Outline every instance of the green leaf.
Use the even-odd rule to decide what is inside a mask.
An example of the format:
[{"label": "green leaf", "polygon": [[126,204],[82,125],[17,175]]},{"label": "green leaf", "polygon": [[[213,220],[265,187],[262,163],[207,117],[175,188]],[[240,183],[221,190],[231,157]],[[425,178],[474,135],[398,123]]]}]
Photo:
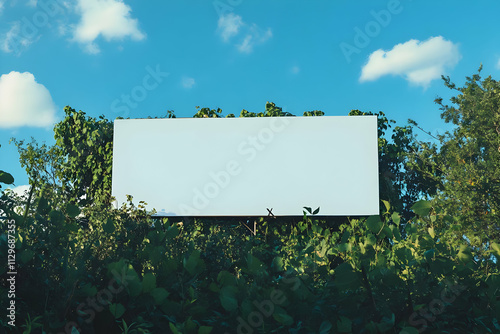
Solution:
[{"label": "green leaf", "polygon": [[312,211],[311,207],[303,207],[310,215],[312,212]]},{"label": "green leaf", "polygon": [[221,288],[219,295],[220,300],[222,305],[225,310],[230,312],[236,310],[238,307],[238,302],[236,298],[236,293],[237,289],[234,287],[230,286],[226,286]]},{"label": "green leaf", "polygon": [[211,333],[211,332],[213,328],[214,327],[206,326],[200,326],[199,331],[198,329],[198,334],[207,334]]},{"label": "green leaf", "polygon": [[107,219],[106,223],[102,225],[103,229],[103,231],[110,234],[114,232],[115,230],[115,228],[114,223],[112,219]]},{"label": "green leaf", "polygon": [[433,248],[435,244],[434,240],[428,235],[427,235],[423,234],[425,235],[420,235],[418,238],[419,246],[420,244],[421,249],[426,250]]},{"label": "green leaf", "polygon": [[466,263],[467,263],[472,260],[472,254],[471,250],[468,246],[464,245],[461,245],[459,251],[457,255],[457,257],[461,262]]},{"label": "green leaf", "polygon": [[162,288],[155,288],[151,290],[150,295],[154,298],[156,305],[162,304],[169,295],[169,293],[166,289]]},{"label": "green leaf", "polygon": [[410,262],[413,258],[412,253],[410,249],[406,247],[405,247],[397,249],[395,252],[394,251],[396,257],[401,263],[406,264]]},{"label": "green leaf", "polygon": [[69,203],[66,206],[66,213],[72,218],[74,218],[79,215],[81,211],[80,210],[76,205]]},{"label": "green leaf", "polygon": [[371,233],[367,233],[366,237],[365,238],[365,246],[369,245],[374,246],[376,244],[377,240],[375,236]]},{"label": "green leaf", "polygon": [[351,234],[350,233],[347,229],[346,229],[342,235],[341,242],[341,243],[345,243],[348,242],[348,238],[349,239]]},{"label": "green leaf", "polygon": [[[80,292],[85,296],[95,296],[97,293],[97,288],[89,283],[87,283],[82,287],[80,288]],[[80,315],[86,314],[81,311],[78,312],[82,312]]]},{"label": "green leaf", "polygon": [[124,319],[122,319],[123,331],[124,333],[128,333],[128,329],[129,327],[126,323]]},{"label": "green leaf", "polygon": [[382,333],[386,333],[390,331],[390,330],[394,328],[395,319],[395,315],[393,313],[390,318],[386,316],[384,316],[380,322],[377,325],[378,330]]},{"label": "green leaf", "polygon": [[171,330],[173,334],[180,334],[176,327],[173,323],[170,322],[169,324],[170,330]]},{"label": "green leaf", "polygon": [[320,207],[317,208],[317,210],[316,208],[312,214],[315,215],[319,213],[320,209]]},{"label": "green leaf", "polygon": [[282,257],[275,257],[272,262],[271,267],[275,272],[283,271],[284,269],[283,265],[283,261]]},{"label": "green leaf", "polygon": [[289,326],[293,324],[293,318],[289,315],[287,313],[284,309],[278,306],[275,308],[275,312],[273,314],[273,318],[282,325]]},{"label": "green leaf", "polygon": [[251,254],[248,254],[247,259],[247,269],[248,269],[250,273],[255,274],[261,273],[263,269],[263,265],[261,261],[257,258]]},{"label": "green leaf", "polygon": [[47,214],[50,209],[48,201],[45,197],[40,197],[38,201],[37,212],[43,215]]},{"label": "green leaf", "polygon": [[340,316],[339,318],[340,318],[337,322],[337,331],[343,333],[351,333],[352,331],[352,321],[348,318],[344,316]]},{"label": "green leaf", "polygon": [[184,257],[183,264],[184,268],[189,274],[194,276],[195,275],[201,273],[202,270],[203,272],[204,266],[204,262],[200,257],[200,251],[198,250],[194,250],[187,259],[185,258]]},{"label": "green leaf", "polygon": [[49,216],[53,224],[60,224],[64,222],[65,218],[65,216],[60,211],[56,210],[52,210],[49,212]]},{"label": "green leaf", "polygon": [[377,234],[381,231],[383,224],[383,223],[378,215],[374,215],[376,216],[371,216],[366,220],[366,224],[369,230],[374,233]]},{"label": "green leaf", "polygon": [[500,330],[500,326],[497,319],[495,318],[494,317],[492,322],[494,326],[497,330]]},{"label": "green leaf", "polygon": [[388,227],[390,226],[384,225],[382,229],[383,233],[389,238],[393,238],[393,234],[391,229]]},{"label": "green leaf", "polygon": [[404,329],[403,327],[399,333],[400,334],[418,334],[420,333],[416,328],[412,327],[404,327]]},{"label": "green leaf", "polygon": [[494,242],[490,244],[490,248],[491,248],[493,254],[499,258],[500,258],[500,245],[496,243],[495,244]]},{"label": "green leaf", "polygon": [[0,171],[0,183],[8,184],[12,184],[14,183],[14,179],[12,175],[9,173],[5,172],[1,170]]},{"label": "green leaf", "polygon": [[173,225],[168,228],[165,234],[166,239],[169,241],[173,239],[179,235],[179,227],[178,229],[177,225]]},{"label": "green leaf", "polygon": [[134,280],[128,283],[127,288],[131,297],[136,297],[140,294],[142,290],[142,286],[141,282],[137,280]]},{"label": "green leaf", "polygon": [[218,282],[223,286],[229,285],[234,286],[235,286],[237,285],[237,281],[235,276],[227,271],[224,270],[220,272],[217,277],[217,282]]},{"label": "green leaf", "polygon": [[430,236],[434,239],[435,237],[435,232],[433,227],[429,227],[428,230]]},{"label": "green leaf", "polygon": [[[138,276],[133,266],[123,259],[119,260],[121,261],[111,263],[107,266],[111,275],[112,272],[117,281],[117,285],[125,285],[131,296],[137,296],[142,290],[142,285]],[[123,281],[120,280],[123,279]]]},{"label": "green leaf", "polygon": [[196,324],[191,318],[188,318],[187,321],[184,322],[184,327],[185,333],[195,333],[197,325]]},{"label": "green leaf", "polygon": [[430,249],[425,252],[424,253],[424,257],[426,258],[427,262],[431,262],[434,257],[435,254],[435,250],[434,249]]},{"label": "green leaf", "polygon": [[390,204],[389,202],[385,200],[381,200],[383,203],[386,209],[386,212],[389,212],[390,208]]},{"label": "green leaf", "polygon": [[113,314],[116,319],[120,318],[125,312],[125,308],[122,304],[118,303],[119,304],[111,304],[109,307],[110,312]]},{"label": "green leaf", "polygon": [[408,235],[412,235],[416,234],[417,230],[417,227],[415,223],[410,221],[410,222],[407,223],[405,227],[405,231]]},{"label": "green leaf", "polygon": [[419,201],[417,201],[411,208],[414,212],[420,216],[427,216],[429,213],[432,207],[430,202],[429,201],[421,200]]},{"label": "green leaf", "polygon": [[26,249],[18,255],[20,262],[24,264],[28,262],[33,258],[34,254],[34,252],[30,249]]},{"label": "green leaf", "polygon": [[323,321],[320,326],[319,331],[320,334],[329,334],[332,328],[332,325],[330,321]]},{"label": "green leaf", "polygon": [[336,267],[334,271],[335,275],[334,280],[335,285],[341,290],[345,290],[359,286],[360,281],[358,275],[353,271],[352,266],[348,263],[343,263]]},{"label": "green leaf", "polygon": [[142,285],[142,291],[146,293],[147,293],[156,288],[156,277],[151,273],[146,273],[143,278]]},{"label": "green leaf", "polygon": [[390,225],[389,227],[391,230],[395,240],[399,242],[400,240],[401,242],[401,237],[400,232],[398,227],[394,225]]},{"label": "green leaf", "polygon": [[394,212],[391,216],[392,219],[395,224],[398,225],[400,224],[400,215],[396,212]]}]

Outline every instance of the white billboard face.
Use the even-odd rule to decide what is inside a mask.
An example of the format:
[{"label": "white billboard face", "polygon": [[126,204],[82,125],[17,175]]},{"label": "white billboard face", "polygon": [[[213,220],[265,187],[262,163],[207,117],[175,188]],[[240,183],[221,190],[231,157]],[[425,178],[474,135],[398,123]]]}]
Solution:
[{"label": "white billboard face", "polygon": [[161,216],[267,216],[270,208],[275,216],[301,216],[304,207],[320,208],[319,215],[371,215],[379,213],[377,121],[376,116],[323,116],[317,117],[199,118],[116,120],[114,126],[114,139],[112,192],[119,204],[125,202],[127,194],[132,195],[135,202],[143,200]]}]

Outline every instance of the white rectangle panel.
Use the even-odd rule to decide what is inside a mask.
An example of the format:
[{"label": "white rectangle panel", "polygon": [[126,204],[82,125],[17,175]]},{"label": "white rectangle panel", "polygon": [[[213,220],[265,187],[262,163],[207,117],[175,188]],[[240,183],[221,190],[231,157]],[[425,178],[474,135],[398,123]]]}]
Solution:
[{"label": "white rectangle panel", "polygon": [[160,216],[267,216],[269,207],[276,216],[301,216],[304,206],[315,208],[320,207],[320,216],[338,215],[345,216],[379,214],[377,120],[376,116],[322,116],[316,117],[201,118],[115,120],[114,127],[114,142],[112,192],[120,205],[126,200],[126,194],[133,195],[135,203],[142,200],[148,203],[148,209],[155,208]]}]

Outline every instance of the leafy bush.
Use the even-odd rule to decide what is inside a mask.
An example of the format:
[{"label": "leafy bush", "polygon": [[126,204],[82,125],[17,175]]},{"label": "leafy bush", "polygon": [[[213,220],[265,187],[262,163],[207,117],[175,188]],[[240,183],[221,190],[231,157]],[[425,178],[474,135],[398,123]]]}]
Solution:
[{"label": "leafy bush", "polygon": [[[94,119],[67,107],[65,119],[56,126],[56,147],[18,142],[22,164],[29,172],[31,189],[28,196],[19,196],[7,191],[0,197],[0,211],[10,219],[0,221],[0,256],[7,259],[7,222],[14,219],[16,228],[16,294],[17,330],[23,329],[25,333],[366,333],[491,333],[500,331],[500,275],[499,270],[500,246],[494,236],[476,241],[467,224],[472,216],[454,208],[453,193],[443,195],[442,191],[456,186],[443,178],[437,147],[426,148],[414,138],[411,127],[395,127],[391,143],[383,137],[391,122],[379,112],[379,132],[381,215],[369,217],[337,217],[326,220],[317,219],[309,207],[302,218],[260,218],[256,220],[256,234],[248,225],[255,221],[221,218],[182,220],[152,218],[142,201],[135,205],[132,197],[119,209],[110,208],[111,123],[103,118]],[[265,112],[255,113],[242,110],[240,117],[293,116],[272,103],[267,103]],[[198,108],[196,117],[222,117],[220,109]],[[1,266],[0,295],[7,295],[6,267]],[[13,184],[11,174],[0,171],[0,183]],[[322,116],[322,111],[307,111],[303,116]],[[416,200],[437,193],[433,201]],[[2,297],[0,308],[6,309],[9,301]],[[484,83],[490,88],[497,84],[489,79]],[[1,326],[8,331],[13,329],[2,320]],[[492,209],[485,224],[491,225]],[[350,115],[365,114],[354,109]],[[77,137],[81,147],[70,140]],[[475,87],[478,78],[474,77],[471,87]],[[176,117],[171,111],[167,117]]]},{"label": "leafy bush", "polygon": [[[73,326],[81,333],[234,333],[260,332],[325,333],[390,333],[402,331],[412,333],[425,329],[480,333],[497,328],[500,305],[498,262],[500,245],[492,243],[488,251],[480,253],[452,237],[453,231],[436,229],[441,220],[451,219],[436,212],[427,201],[417,202],[413,207],[418,217],[404,223],[385,201],[386,210],[382,216],[338,221],[320,221],[309,215],[297,220],[259,219],[256,236],[249,234],[243,222],[214,220],[175,221],[151,218],[140,204],[136,209],[131,202],[117,210],[102,211],[92,208],[84,209],[82,219],[78,208],[70,204],[58,209],[42,194],[35,199],[32,213],[25,219],[4,205],[2,209],[16,221],[18,235],[17,252],[17,309],[27,328],[34,322],[46,333],[70,332]],[[2,235],[2,257],[7,248]],[[8,307],[3,299],[0,307]],[[0,293],[7,294],[3,286]]]}]

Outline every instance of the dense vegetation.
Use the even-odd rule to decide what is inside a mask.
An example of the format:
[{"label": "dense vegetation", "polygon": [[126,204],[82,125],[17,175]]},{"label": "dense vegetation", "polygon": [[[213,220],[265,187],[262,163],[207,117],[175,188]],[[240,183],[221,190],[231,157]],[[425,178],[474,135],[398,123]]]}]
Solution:
[{"label": "dense vegetation", "polygon": [[[307,208],[303,218],[259,218],[255,236],[246,227],[249,222],[232,219],[177,220],[152,218],[142,202],[134,204],[132,196],[119,210],[110,208],[112,145],[112,122],[104,118],[94,119],[69,107],[65,108],[66,117],[54,129],[56,144],[50,147],[32,142],[14,141],[20,151],[20,161],[30,177],[31,191],[24,197],[5,190],[0,199],[0,210],[16,224],[16,332],[33,333],[434,333],[492,333],[500,331],[499,219],[500,135],[500,83],[490,77],[483,79],[477,73],[458,89],[445,77],[445,84],[458,92],[450,107],[437,98],[444,120],[455,125],[454,131],[438,137],[439,144],[419,141],[413,132],[418,124],[395,128],[382,112],[378,112],[381,215],[369,217],[339,217],[320,221]],[[267,102],[264,112],[254,113],[243,110],[240,117],[294,116]],[[0,290],[2,311],[8,308],[6,268],[2,265]],[[7,220],[1,221],[0,255],[7,259]],[[198,108],[194,117],[223,117],[220,109]],[[0,170],[0,183],[13,184],[14,180],[9,173]],[[2,315],[2,327],[9,332],[13,330]],[[308,111],[303,116],[322,116],[322,111]],[[350,114],[354,117],[365,113],[354,109]],[[164,117],[176,117],[171,111]]]}]

